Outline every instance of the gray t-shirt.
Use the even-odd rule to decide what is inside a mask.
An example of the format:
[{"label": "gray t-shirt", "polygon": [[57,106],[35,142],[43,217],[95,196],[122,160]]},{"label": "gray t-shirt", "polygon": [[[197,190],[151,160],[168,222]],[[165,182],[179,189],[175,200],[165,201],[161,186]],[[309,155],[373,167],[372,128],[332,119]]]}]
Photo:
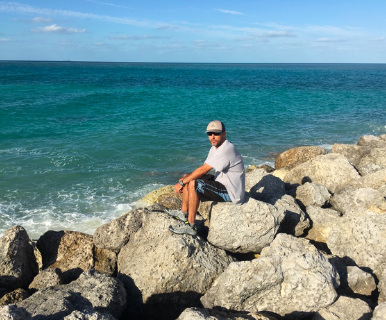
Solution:
[{"label": "gray t-shirt", "polygon": [[226,188],[233,203],[240,204],[244,201],[245,187],[245,172],[242,158],[240,154],[231,142],[225,140],[221,146],[216,149],[213,145],[210,150],[207,158],[204,163],[206,163],[215,169],[215,180],[223,184]]}]

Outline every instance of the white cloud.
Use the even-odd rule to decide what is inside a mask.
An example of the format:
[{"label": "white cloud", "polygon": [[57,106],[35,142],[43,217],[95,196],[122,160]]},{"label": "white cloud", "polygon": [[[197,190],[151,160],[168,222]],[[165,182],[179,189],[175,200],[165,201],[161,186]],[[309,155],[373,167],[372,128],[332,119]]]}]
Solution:
[{"label": "white cloud", "polygon": [[29,21],[36,23],[43,23],[52,22],[52,19],[40,17],[36,17],[32,19]]},{"label": "white cloud", "polygon": [[86,29],[79,29],[63,27],[62,27],[55,24],[49,26],[37,28],[32,30],[32,31],[36,32],[47,33],[63,33],[67,34],[74,33],[82,33],[86,32]]},{"label": "white cloud", "polygon": [[110,6],[118,8],[122,8],[131,9],[131,8],[126,6],[114,4],[115,3],[110,3],[97,1],[91,0],[85,0],[92,3],[94,3],[104,5]]},{"label": "white cloud", "polygon": [[319,38],[315,41],[325,43],[338,43],[347,42],[347,40],[345,39],[341,39],[325,38]]},{"label": "white cloud", "polygon": [[224,13],[236,15],[243,15],[243,13],[236,11],[221,9],[214,9],[217,11]]},{"label": "white cloud", "polygon": [[255,36],[260,37],[269,38],[286,37],[295,37],[297,36],[289,32],[285,31],[275,31],[269,30],[271,31],[268,31],[256,34]]},{"label": "white cloud", "polygon": [[170,37],[154,36],[142,35],[144,36],[135,36],[123,35],[119,35],[117,36],[113,36],[109,37],[109,39],[114,40],[143,40],[160,39],[170,39]]},{"label": "white cloud", "polygon": [[11,40],[8,38],[0,38],[0,42],[7,42]]}]

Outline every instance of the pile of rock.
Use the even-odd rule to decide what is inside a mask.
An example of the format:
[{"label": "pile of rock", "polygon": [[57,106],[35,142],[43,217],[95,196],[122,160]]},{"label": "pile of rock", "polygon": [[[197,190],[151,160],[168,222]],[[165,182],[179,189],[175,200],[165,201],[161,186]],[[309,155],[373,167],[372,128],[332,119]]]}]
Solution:
[{"label": "pile of rock", "polygon": [[31,242],[25,230],[19,225],[9,229],[0,242],[0,319],[249,319],[386,319],[386,136],[363,136],[355,146],[338,144],[334,145],[331,153],[320,147],[302,147],[289,150],[277,156],[274,171],[255,167],[246,173],[246,197],[244,205],[238,206],[228,203],[205,203],[200,206],[199,237],[179,236],[168,231],[168,226],[180,223],[165,214],[164,208],[178,208],[181,200],[166,188],[153,194],[154,204],[131,211],[97,229],[93,236],[71,231],[48,231],[35,243]]}]

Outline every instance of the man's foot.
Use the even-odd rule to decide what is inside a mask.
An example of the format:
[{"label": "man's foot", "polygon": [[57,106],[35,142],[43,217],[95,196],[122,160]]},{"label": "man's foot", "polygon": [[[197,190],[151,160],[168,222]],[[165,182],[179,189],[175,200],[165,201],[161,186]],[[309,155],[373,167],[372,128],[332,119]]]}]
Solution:
[{"label": "man's foot", "polygon": [[167,213],[174,218],[183,222],[186,222],[187,220],[187,214],[185,213],[181,210],[175,210],[165,209],[166,213]]},{"label": "man's foot", "polygon": [[174,233],[179,234],[186,234],[190,235],[195,236],[197,235],[197,231],[195,226],[191,227],[189,223],[185,223],[184,225],[176,226],[169,226],[169,230]]}]

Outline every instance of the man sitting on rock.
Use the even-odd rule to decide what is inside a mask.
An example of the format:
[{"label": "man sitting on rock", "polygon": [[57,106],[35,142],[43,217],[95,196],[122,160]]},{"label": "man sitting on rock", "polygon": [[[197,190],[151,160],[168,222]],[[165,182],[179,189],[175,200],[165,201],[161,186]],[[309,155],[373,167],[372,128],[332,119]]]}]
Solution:
[{"label": "man sitting on rock", "polygon": [[[213,120],[207,127],[206,133],[212,146],[207,157],[204,164],[189,174],[184,175],[175,186],[175,193],[182,193],[182,208],[179,210],[168,210],[168,214],[185,223],[184,225],[176,226],[170,226],[169,230],[177,234],[187,234],[195,236],[197,232],[195,225],[195,218],[200,201],[232,202],[236,204],[240,204],[244,201],[245,185],[245,173],[243,161],[241,156],[232,143],[226,140],[226,133],[224,124],[217,120]],[[214,176],[207,173],[212,169],[216,170]]]}]

